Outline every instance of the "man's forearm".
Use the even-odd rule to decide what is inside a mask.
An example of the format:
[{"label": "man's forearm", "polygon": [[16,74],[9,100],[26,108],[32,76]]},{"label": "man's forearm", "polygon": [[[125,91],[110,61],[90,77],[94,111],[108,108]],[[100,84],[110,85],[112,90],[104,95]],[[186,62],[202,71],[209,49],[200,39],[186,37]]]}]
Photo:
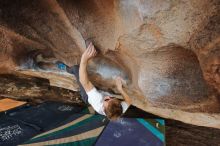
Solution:
[{"label": "man's forearm", "polygon": [[129,105],[131,104],[131,99],[126,92],[122,89],[121,88],[120,92],[122,95],[126,103]]},{"label": "man's forearm", "polygon": [[79,78],[80,82],[87,93],[89,91],[93,88],[93,86],[91,82],[90,83],[87,72],[87,67],[88,61],[85,61],[81,60],[79,72]]}]

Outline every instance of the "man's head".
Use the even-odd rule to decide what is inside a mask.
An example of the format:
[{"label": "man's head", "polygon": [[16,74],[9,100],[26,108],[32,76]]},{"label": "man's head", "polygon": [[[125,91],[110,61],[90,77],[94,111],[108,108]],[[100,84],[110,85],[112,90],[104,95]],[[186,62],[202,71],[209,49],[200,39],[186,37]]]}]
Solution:
[{"label": "man's head", "polygon": [[116,120],[117,119],[121,116],[123,111],[122,107],[121,102],[120,100],[114,97],[109,96],[105,96],[104,98],[104,102],[103,107],[104,105],[104,111],[108,119],[112,120]]}]

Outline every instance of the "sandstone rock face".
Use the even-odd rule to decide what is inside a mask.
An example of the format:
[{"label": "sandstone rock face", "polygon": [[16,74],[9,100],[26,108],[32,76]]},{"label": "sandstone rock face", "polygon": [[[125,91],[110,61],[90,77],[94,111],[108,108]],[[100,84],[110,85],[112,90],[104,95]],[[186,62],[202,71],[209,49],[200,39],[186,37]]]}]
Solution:
[{"label": "sandstone rock face", "polygon": [[1,0],[0,5],[0,63],[1,73],[22,73],[49,79],[51,84],[56,86],[74,90],[77,90],[77,84],[70,85],[69,79],[74,79],[69,74],[57,72],[58,76],[53,73],[42,70],[36,70],[36,60],[40,53],[43,58],[51,59],[55,58],[64,62],[69,65],[78,64],[82,53],[85,49],[85,40],[92,39],[99,52],[98,56],[90,63],[89,70],[91,81],[99,88],[111,92],[118,93],[114,86],[113,77],[120,75],[126,82],[125,88],[133,100],[134,105],[144,110],[166,118],[170,118],[197,125],[220,128],[220,101],[219,103],[220,88],[220,4],[219,0],[147,0],[89,0],[85,1],[75,0],[38,0],[30,1],[26,0],[22,1],[16,0]]}]

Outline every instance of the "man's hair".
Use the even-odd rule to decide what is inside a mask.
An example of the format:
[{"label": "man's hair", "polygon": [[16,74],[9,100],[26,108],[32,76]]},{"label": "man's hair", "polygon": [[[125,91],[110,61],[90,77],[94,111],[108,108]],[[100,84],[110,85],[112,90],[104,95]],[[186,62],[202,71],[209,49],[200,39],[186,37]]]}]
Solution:
[{"label": "man's hair", "polygon": [[121,102],[119,99],[115,98],[111,100],[111,102],[110,100],[108,105],[104,110],[104,111],[108,119],[112,120],[116,120],[117,119],[121,116],[123,111],[122,107]]}]

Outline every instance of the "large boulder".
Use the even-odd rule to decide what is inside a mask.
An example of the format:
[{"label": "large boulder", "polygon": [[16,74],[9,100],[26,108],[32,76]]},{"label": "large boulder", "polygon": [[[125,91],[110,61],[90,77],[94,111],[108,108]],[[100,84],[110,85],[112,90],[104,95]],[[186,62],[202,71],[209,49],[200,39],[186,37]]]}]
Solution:
[{"label": "large boulder", "polygon": [[170,118],[197,125],[220,128],[220,106],[219,102],[220,88],[220,24],[220,4],[219,0],[178,0],[174,1],[170,0],[150,0],[146,1],[140,0],[89,0],[85,1],[75,0],[35,0],[31,1],[25,0],[21,1],[17,0],[0,0],[0,63],[1,73],[26,74],[46,78],[50,80],[51,85],[66,88],[76,91],[78,88],[75,82],[71,83],[72,76],[66,73],[51,71],[47,72],[35,69],[36,56],[42,55],[42,58],[55,58],[62,61],[70,66],[79,63],[81,55],[86,48],[85,40],[92,39],[99,52],[98,56],[91,62],[88,69],[91,81],[100,89],[117,94],[114,84],[113,77],[120,75],[126,82],[125,88],[131,97],[134,105],[144,110],[166,118]]}]

